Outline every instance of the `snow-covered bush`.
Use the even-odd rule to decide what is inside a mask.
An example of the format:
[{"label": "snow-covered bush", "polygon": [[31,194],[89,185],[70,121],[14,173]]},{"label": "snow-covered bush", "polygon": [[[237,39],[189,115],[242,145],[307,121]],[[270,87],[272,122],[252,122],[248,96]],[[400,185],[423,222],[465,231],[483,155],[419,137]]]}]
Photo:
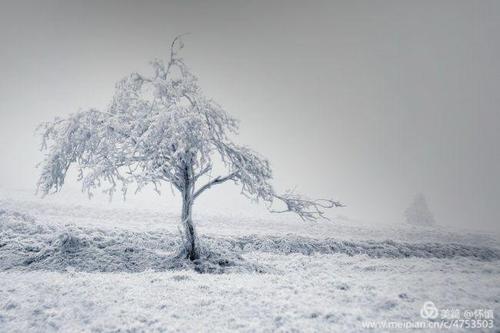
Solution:
[{"label": "snow-covered bush", "polygon": [[423,194],[417,194],[414,199],[410,205],[405,211],[405,217],[408,224],[420,226],[430,226],[435,225],[435,221],[433,216],[429,209],[425,198]]}]

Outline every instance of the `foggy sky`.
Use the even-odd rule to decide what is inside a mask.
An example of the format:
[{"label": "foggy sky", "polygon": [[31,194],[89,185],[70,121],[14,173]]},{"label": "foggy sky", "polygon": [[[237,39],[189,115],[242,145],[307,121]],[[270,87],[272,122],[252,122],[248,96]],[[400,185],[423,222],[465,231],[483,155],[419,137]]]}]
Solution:
[{"label": "foggy sky", "polygon": [[[187,63],[198,76],[203,89],[241,122],[241,134],[237,141],[248,145],[268,158],[274,170],[276,189],[283,190],[292,187],[313,197],[332,197],[348,204],[347,208],[333,212],[373,223],[402,221],[402,213],[417,192],[424,192],[438,224],[498,230],[500,193],[500,111],[500,65],[499,61],[500,1],[448,1],[143,1],[3,1],[0,5],[0,187],[34,189],[38,173],[35,165],[43,156],[38,152],[39,140],[32,134],[38,123],[90,107],[104,107],[110,102],[116,81],[133,71],[148,73],[148,61],[156,57],[166,59],[171,41],[178,34],[189,32],[182,52]],[[238,189],[215,190],[210,203],[226,210],[223,200]]]}]

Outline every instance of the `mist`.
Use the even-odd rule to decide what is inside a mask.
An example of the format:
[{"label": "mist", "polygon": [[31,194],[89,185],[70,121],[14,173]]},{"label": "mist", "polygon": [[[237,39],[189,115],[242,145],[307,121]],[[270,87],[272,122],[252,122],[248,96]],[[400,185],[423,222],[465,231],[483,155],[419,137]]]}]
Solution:
[{"label": "mist", "polygon": [[[44,156],[39,152],[40,140],[33,134],[38,124],[90,107],[105,108],[111,100],[115,82],[133,71],[148,72],[148,61],[156,58],[167,59],[171,41],[177,35],[185,33],[183,55],[188,65],[199,77],[202,89],[242,123],[238,141],[251,147],[269,159],[274,171],[274,186],[284,192],[290,185],[314,197],[329,197],[340,200],[348,206],[330,213],[331,218],[340,215],[373,224],[403,222],[403,212],[417,192],[423,192],[439,225],[498,231],[500,187],[499,123],[500,47],[498,39],[500,3],[493,1],[371,1],[316,1],[306,6],[304,2],[284,1],[256,2],[250,1],[168,2],[96,1],[18,1],[1,5],[0,16],[0,157],[0,188],[35,191],[39,171],[35,166]],[[254,206],[243,199],[231,199],[239,190],[228,184],[208,195],[200,205],[222,211],[251,212]],[[156,203],[168,203],[169,190],[165,188],[166,197],[159,198],[151,191],[142,194]],[[75,176],[66,181],[71,189],[79,190]]]}]

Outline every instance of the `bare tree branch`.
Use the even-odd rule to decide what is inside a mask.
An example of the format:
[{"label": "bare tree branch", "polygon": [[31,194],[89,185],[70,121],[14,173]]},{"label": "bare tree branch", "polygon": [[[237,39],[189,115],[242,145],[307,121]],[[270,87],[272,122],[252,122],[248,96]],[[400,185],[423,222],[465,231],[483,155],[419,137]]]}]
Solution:
[{"label": "bare tree branch", "polygon": [[202,186],[194,193],[193,198],[195,199],[202,193],[214,185],[220,184],[228,180],[235,179],[235,177],[238,173],[239,172],[235,172],[223,177],[219,176],[213,179],[204,185]]},{"label": "bare tree branch", "polygon": [[337,207],[344,207],[344,205],[337,201],[326,199],[317,199],[313,200],[302,197],[290,191],[282,195],[275,195],[275,198],[281,201],[286,205],[286,209],[280,210],[271,210],[271,212],[276,213],[282,213],[291,212],[295,213],[303,220],[315,221],[320,218],[328,219],[325,215],[324,209],[327,209]]}]

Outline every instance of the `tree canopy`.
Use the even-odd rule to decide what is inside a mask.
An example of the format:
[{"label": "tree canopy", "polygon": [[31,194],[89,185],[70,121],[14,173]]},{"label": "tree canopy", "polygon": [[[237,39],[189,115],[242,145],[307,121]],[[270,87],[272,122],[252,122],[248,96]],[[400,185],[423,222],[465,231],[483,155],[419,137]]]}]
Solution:
[{"label": "tree canopy", "polygon": [[[311,200],[289,191],[284,194],[277,194],[271,184],[272,172],[268,161],[247,147],[234,143],[231,138],[238,133],[238,121],[231,116],[217,103],[203,94],[196,77],[188,68],[178,52],[184,47],[181,38],[177,37],[172,43],[170,58],[167,64],[160,60],[151,61],[152,75],[132,73],[118,82],[112,101],[106,110],[91,109],[75,113],[66,118],[57,118],[51,122],[43,123],[39,128],[42,138],[42,147],[47,153],[41,165],[41,173],[37,189],[44,194],[59,191],[63,185],[70,165],[76,166],[83,190],[91,196],[96,188],[100,187],[110,196],[118,190],[125,196],[131,184],[136,184],[136,192],[151,184],[157,191],[162,181],[167,183],[179,192],[190,191],[190,200],[194,200],[205,191],[213,186],[230,180],[241,187],[241,193],[254,200],[264,200],[273,212],[294,212],[304,219],[313,220],[324,216],[324,209],[342,205],[334,200]],[[214,163],[220,163],[226,170],[225,174],[213,175]],[[279,200],[281,208],[274,208]]]}]

